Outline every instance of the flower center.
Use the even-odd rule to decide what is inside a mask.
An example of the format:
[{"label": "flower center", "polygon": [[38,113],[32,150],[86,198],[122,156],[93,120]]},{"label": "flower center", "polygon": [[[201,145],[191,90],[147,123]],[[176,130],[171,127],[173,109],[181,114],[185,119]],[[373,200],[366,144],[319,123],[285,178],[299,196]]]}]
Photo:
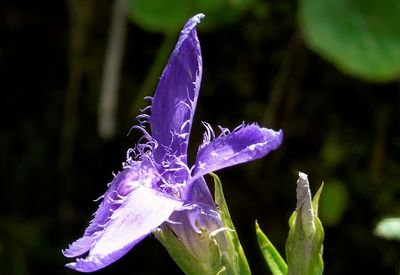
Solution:
[{"label": "flower center", "polygon": [[154,188],[158,182],[159,176],[157,171],[153,168],[146,165],[142,162],[136,161],[131,161],[126,163],[124,167],[126,171],[121,179],[117,189],[118,194],[123,197],[128,195],[137,188],[142,186],[150,188]]}]

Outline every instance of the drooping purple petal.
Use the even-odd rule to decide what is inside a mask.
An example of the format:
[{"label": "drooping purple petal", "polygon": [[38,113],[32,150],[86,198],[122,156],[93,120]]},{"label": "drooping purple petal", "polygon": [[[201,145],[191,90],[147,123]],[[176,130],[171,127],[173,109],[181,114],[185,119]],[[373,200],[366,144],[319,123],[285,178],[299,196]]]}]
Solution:
[{"label": "drooping purple petal", "polygon": [[142,185],[138,185],[131,193],[121,199],[122,203],[119,208],[114,211],[100,236],[92,245],[87,257],[83,259],[79,259],[75,262],[67,264],[68,267],[78,271],[87,272],[95,271],[108,265],[117,260],[125,254],[136,244],[167,220],[174,210],[182,206],[182,202],[159,192],[151,188],[146,187]]},{"label": "drooping purple petal", "polygon": [[202,73],[202,64],[201,51],[195,27],[205,15],[199,14],[190,19],[181,31],[179,39],[174,50],[171,55],[158,84],[151,108],[150,124],[153,138],[157,141],[159,146],[154,153],[154,158],[158,164],[162,161],[167,149],[176,156],[182,156],[181,160],[186,161],[186,155],[190,131],[199,91]]},{"label": "drooping purple petal", "polygon": [[63,251],[64,256],[69,257],[76,257],[81,255],[85,253],[90,250],[91,245],[95,242],[98,232],[104,231],[104,226],[109,220],[112,214],[112,210],[116,208],[115,202],[118,198],[117,195],[116,190],[119,186],[125,182],[129,182],[137,173],[135,168],[129,168],[122,171],[114,178],[109,187],[106,193],[104,194],[103,199],[100,205],[88,227],[85,231],[83,237],[79,239],[70,245],[69,248]]},{"label": "drooping purple petal", "polygon": [[263,157],[271,151],[277,149],[283,141],[283,132],[260,127],[254,123],[250,125],[241,127],[240,129],[219,137],[200,146],[199,151],[198,151],[193,172],[193,179],[196,179],[201,176],[217,170]]}]

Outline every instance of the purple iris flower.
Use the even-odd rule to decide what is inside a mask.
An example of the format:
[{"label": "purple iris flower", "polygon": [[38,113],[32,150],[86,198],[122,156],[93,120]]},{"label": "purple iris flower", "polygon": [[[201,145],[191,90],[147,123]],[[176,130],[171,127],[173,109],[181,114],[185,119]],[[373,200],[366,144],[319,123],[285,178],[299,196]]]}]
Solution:
[{"label": "purple iris flower", "polygon": [[[257,124],[241,125],[232,131],[220,127],[221,134],[216,137],[211,127],[205,122],[206,131],[203,142],[200,146],[193,166],[189,166],[187,160],[187,152],[191,127],[199,92],[202,73],[202,60],[200,47],[195,27],[205,15],[199,13],[188,21],[181,32],[175,48],[161,77],[150,107],[151,115],[143,114],[138,116],[139,125],[133,127],[143,131],[143,137],[135,147],[128,150],[122,171],[115,176],[99,207],[83,236],[62,252],[67,257],[86,256],[66,265],[67,267],[84,272],[96,271],[116,261],[144,238],[162,226],[169,226],[183,243],[190,248],[190,236],[199,232],[204,228],[218,229],[222,225],[214,202],[203,176],[219,169],[250,161],[264,156],[281,145],[283,132],[259,127]],[[145,128],[150,124],[151,134]]]}]

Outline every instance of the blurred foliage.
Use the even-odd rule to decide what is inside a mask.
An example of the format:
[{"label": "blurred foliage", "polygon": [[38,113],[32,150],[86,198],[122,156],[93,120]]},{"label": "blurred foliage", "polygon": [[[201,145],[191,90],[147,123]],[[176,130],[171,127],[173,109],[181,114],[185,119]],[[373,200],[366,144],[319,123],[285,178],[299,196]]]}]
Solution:
[{"label": "blurred foliage", "polygon": [[212,29],[221,25],[225,25],[239,19],[239,16],[256,0],[197,0],[193,1],[179,0],[131,0],[129,3],[129,14],[132,22],[148,30],[157,32],[170,33],[175,33],[179,31],[187,20],[189,18],[198,13],[203,13],[207,15],[207,20],[204,20],[200,28],[203,29]]},{"label": "blurred foliage", "polygon": [[332,179],[330,182],[325,184],[324,188],[324,192],[321,198],[320,203],[320,212],[321,218],[324,224],[328,226],[338,224],[343,216],[346,210],[348,203],[348,195],[345,184],[340,181]]},{"label": "blurred foliage", "polygon": [[299,0],[299,21],[306,43],[313,49],[345,72],[372,81],[389,81],[398,80],[400,76],[400,1],[396,0],[375,1],[371,0]]},{"label": "blurred foliage", "polygon": [[385,218],[381,220],[380,220],[376,226],[374,230],[374,231],[377,236],[391,240],[396,240],[400,241],[400,218]]},{"label": "blurred foliage", "polygon": [[[313,183],[340,183],[347,192],[347,205],[335,223],[325,227],[324,257],[326,274],[347,274],[352,272],[374,274],[396,274],[400,260],[400,244],[374,236],[373,227],[382,216],[400,216],[400,116],[399,112],[400,92],[399,82],[374,84],[345,74],[309,49],[296,19],[302,2],[290,0],[251,2],[238,18],[206,32],[199,29],[204,65],[203,82],[196,115],[211,124],[232,127],[243,121],[257,121],[268,127],[283,128],[285,136],[283,145],[263,160],[219,172],[227,204],[253,273],[260,274],[265,271],[265,264],[258,250],[253,227],[255,219],[279,250],[283,252],[288,220],[296,201],[293,191],[297,171],[305,171]],[[97,134],[97,106],[111,10],[111,1],[69,0],[65,2],[49,1],[40,4],[27,1],[1,1],[0,6],[0,70],[3,100],[0,110],[3,124],[0,130],[0,164],[2,176],[0,223],[0,274],[74,274],[63,266],[67,261],[60,251],[82,233],[97,205],[92,200],[103,194],[112,176],[111,172],[120,169],[126,150],[138,140],[140,134],[133,132],[127,136],[130,127],[135,123],[131,108],[133,102],[144,102],[139,92],[164,39],[163,34],[149,32],[136,24],[129,24],[119,93],[116,138],[104,142]],[[97,274],[125,274],[134,268],[135,274],[159,274],[166,270],[176,274],[180,270],[155,238],[147,238],[123,258]],[[192,136],[193,144],[201,142],[203,129],[195,116]],[[349,9],[337,18],[346,23],[355,9]],[[387,18],[398,19],[400,15],[394,3]],[[365,51],[382,64],[387,61],[377,52]],[[337,47],[345,54],[347,41]],[[214,17],[207,13],[203,25]],[[342,37],[358,39],[356,33]],[[381,5],[375,10],[386,9],[389,5]],[[388,32],[399,26],[395,21]],[[148,89],[145,95],[152,95],[154,90]],[[66,108],[68,100],[74,108]]]}]

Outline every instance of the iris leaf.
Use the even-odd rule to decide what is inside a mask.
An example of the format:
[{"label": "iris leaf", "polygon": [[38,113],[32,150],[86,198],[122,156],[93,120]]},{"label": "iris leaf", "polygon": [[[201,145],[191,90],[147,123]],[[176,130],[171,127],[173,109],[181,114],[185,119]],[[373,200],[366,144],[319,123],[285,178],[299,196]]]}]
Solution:
[{"label": "iris leaf", "polygon": [[273,275],[282,275],[287,274],[288,268],[286,263],[279,253],[267,237],[261,230],[257,222],[256,223],[256,233],[259,246],[267,264],[268,264],[270,270]]},{"label": "iris leaf", "polygon": [[228,251],[229,261],[231,262],[233,270],[232,269],[233,274],[251,274],[251,272],[246,258],[243,249],[241,245],[230,215],[224,196],[222,188],[221,182],[217,175],[210,173],[214,179],[215,191],[215,202],[218,206],[219,213],[224,224],[226,228],[226,233],[228,240]]}]

